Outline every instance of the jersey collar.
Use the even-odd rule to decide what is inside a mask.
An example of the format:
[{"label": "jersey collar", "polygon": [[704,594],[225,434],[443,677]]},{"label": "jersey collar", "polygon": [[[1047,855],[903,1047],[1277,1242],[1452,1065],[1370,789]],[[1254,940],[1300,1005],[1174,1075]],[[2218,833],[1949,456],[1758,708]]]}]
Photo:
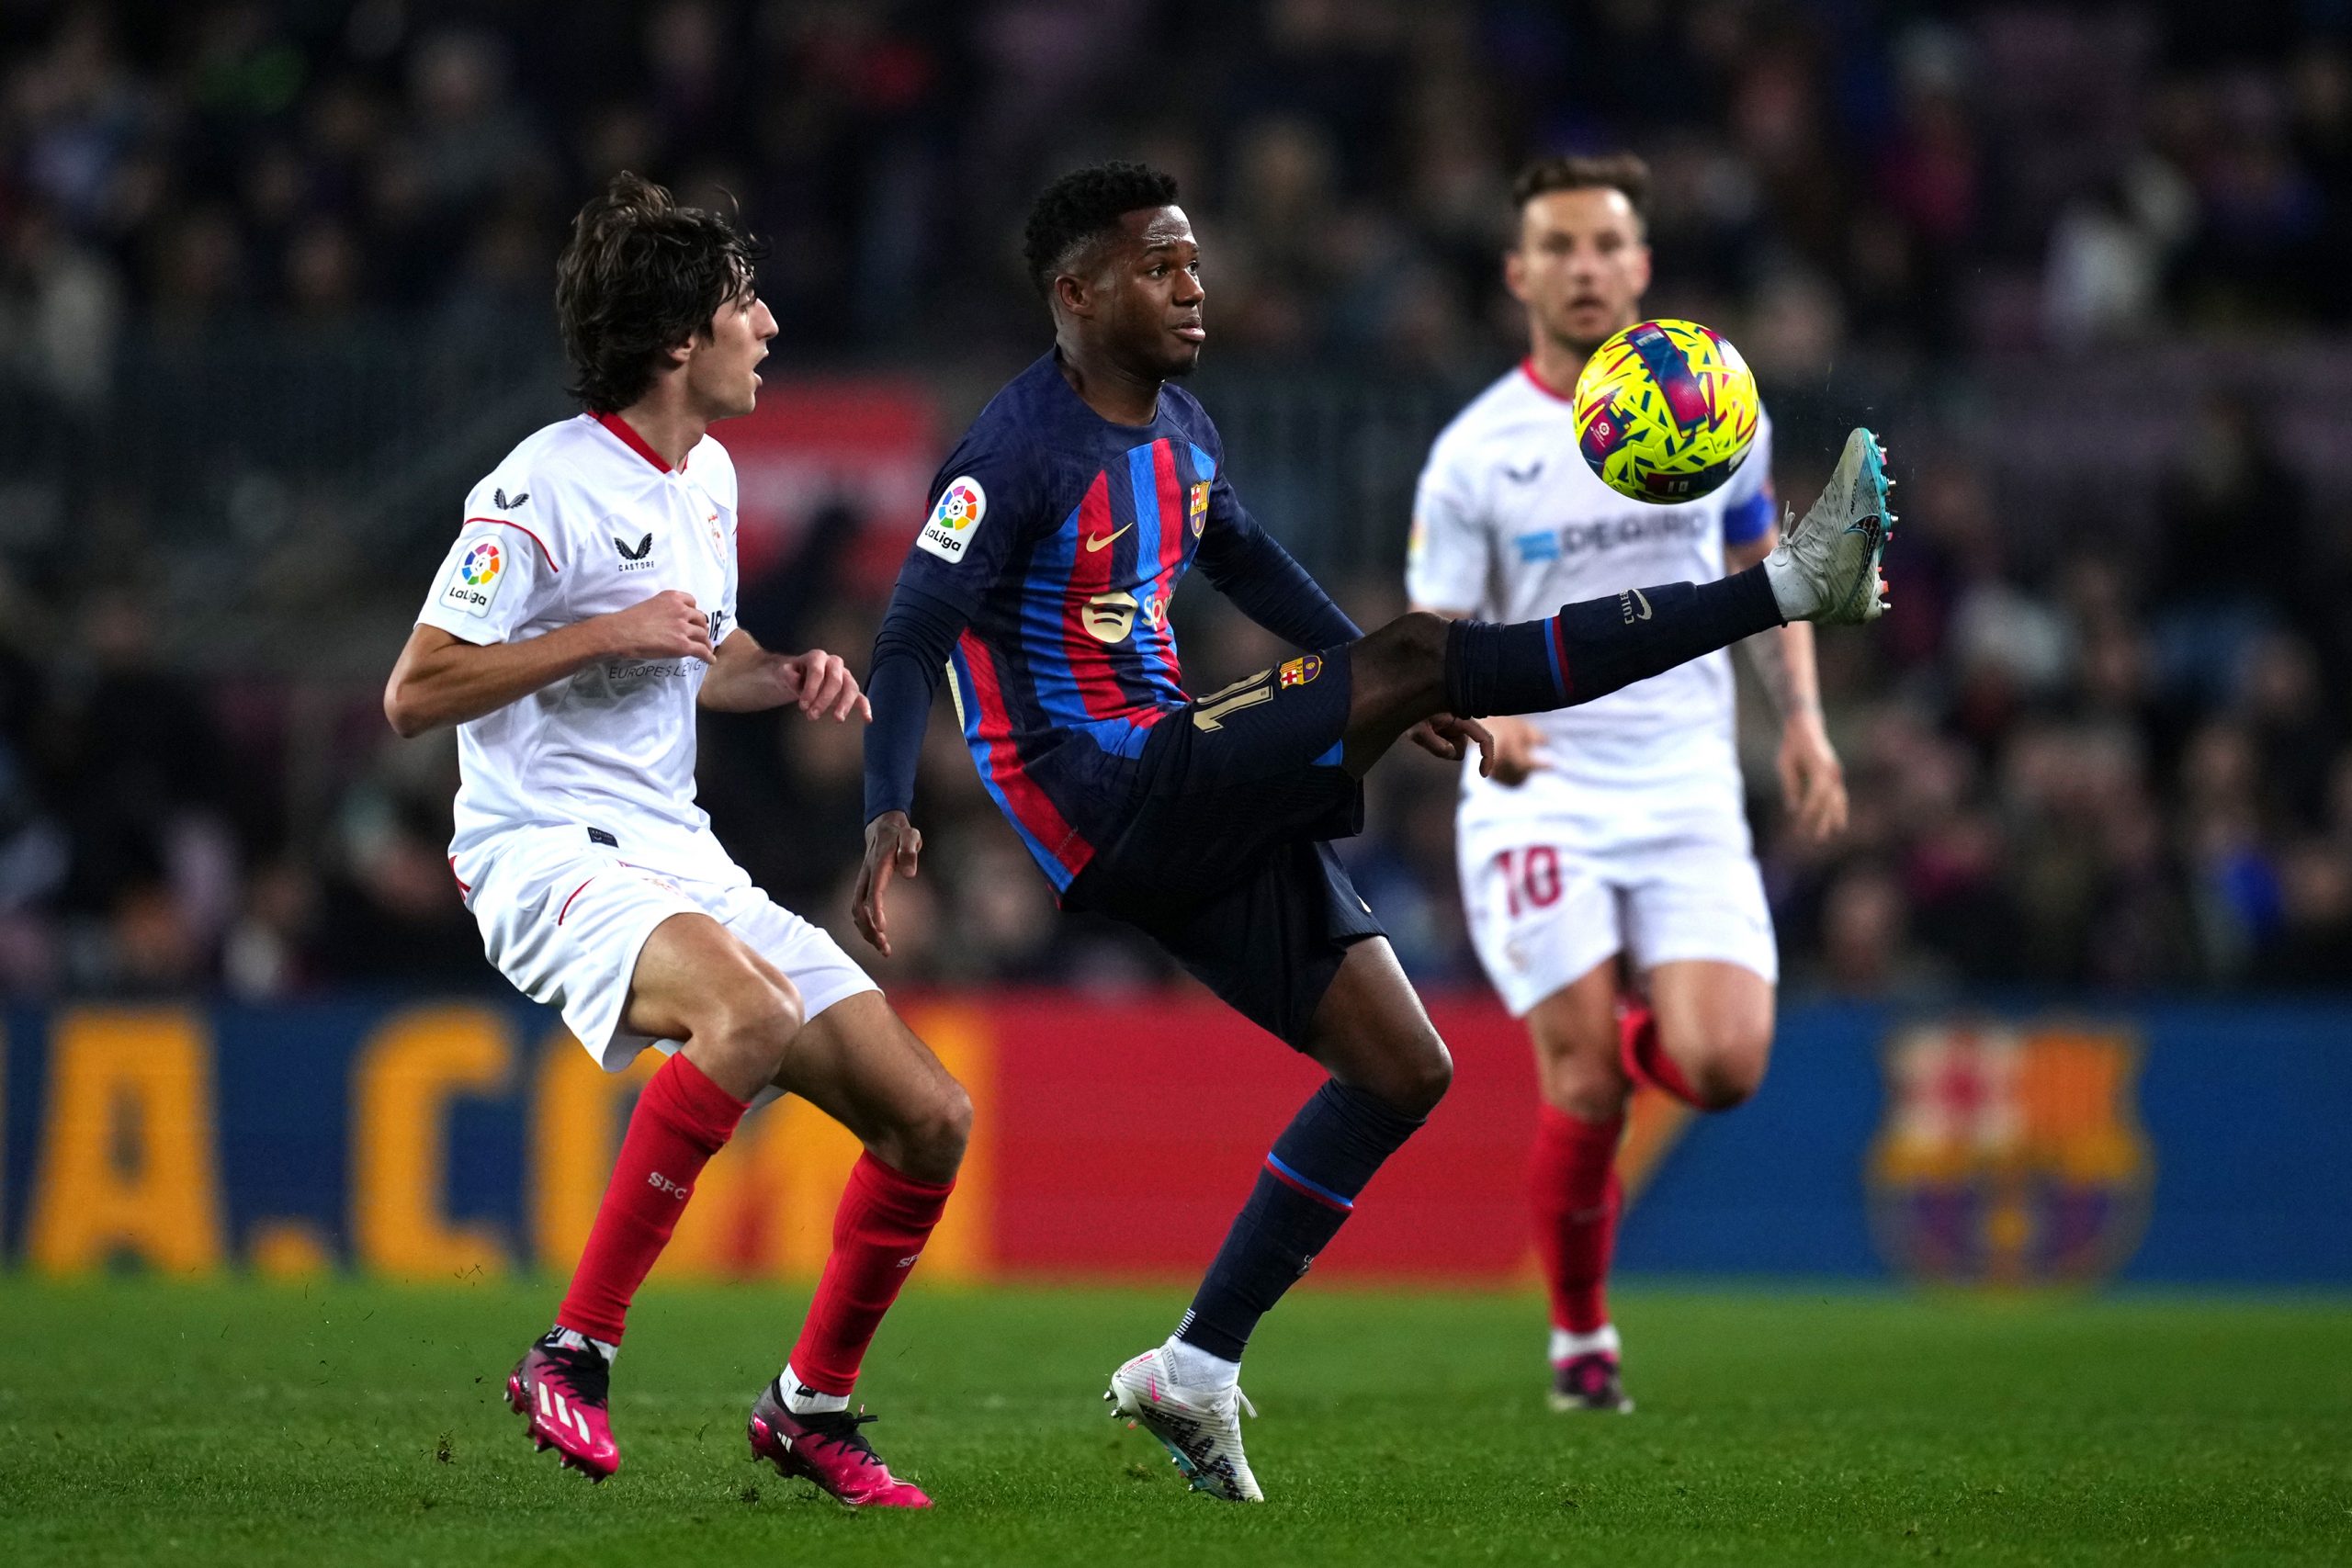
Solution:
[{"label": "jersey collar", "polygon": [[615,413],[597,412],[593,415],[594,420],[626,446],[662,473],[684,472],[686,463],[683,459],[674,471],[662,457],[633,427]]},{"label": "jersey collar", "polygon": [[1538,372],[1532,355],[1522,358],[1519,367],[1529,383],[1544,395],[1557,401],[1573,404],[1573,399],[1570,393],[1562,391],[1549,385]]}]

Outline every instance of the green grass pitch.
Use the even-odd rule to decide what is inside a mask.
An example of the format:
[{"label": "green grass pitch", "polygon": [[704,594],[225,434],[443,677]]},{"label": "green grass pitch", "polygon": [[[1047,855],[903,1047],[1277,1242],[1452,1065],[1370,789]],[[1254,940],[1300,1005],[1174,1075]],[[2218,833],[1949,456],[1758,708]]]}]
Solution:
[{"label": "green grass pitch", "polygon": [[335,1281],[302,1286],[45,1285],[0,1276],[0,1563],[349,1564],[1207,1564],[2073,1562],[2352,1562],[2352,1304],[2139,1296],[1991,1303],[1874,1293],[1626,1291],[1618,1302],[1638,1415],[1554,1416],[1542,1403],[1540,1309],[1532,1297],[1302,1290],[1260,1331],[1244,1382],[1264,1416],[1246,1428],[1269,1505],[1249,1509],[1187,1495],[1156,1444],[1110,1419],[1099,1397],[1112,1366],[1166,1333],[1182,1291],[917,1291],[902,1303],[870,1358],[861,1393],[886,1419],[870,1430],[886,1456],[940,1500],[928,1515],[852,1514],[747,1461],[742,1416],[804,1303],[795,1293],[757,1289],[649,1292],[616,1372],[614,1416],[625,1468],[599,1489],[532,1452],[502,1399],[503,1371],[555,1298],[544,1284],[421,1291]]}]

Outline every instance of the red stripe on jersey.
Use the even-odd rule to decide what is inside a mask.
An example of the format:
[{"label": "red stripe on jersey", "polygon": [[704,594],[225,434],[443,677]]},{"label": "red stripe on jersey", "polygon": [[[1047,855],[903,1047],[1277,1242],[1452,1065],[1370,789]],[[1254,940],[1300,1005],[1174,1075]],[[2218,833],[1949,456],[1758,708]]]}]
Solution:
[{"label": "red stripe on jersey", "polygon": [[460,528],[481,523],[510,527],[525,533],[539,548],[551,574],[558,574],[551,557],[545,544],[535,532],[525,525],[510,519],[489,516],[469,516]]},{"label": "red stripe on jersey", "polygon": [[1163,439],[1154,444],[1153,458],[1159,522],[1159,558],[1152,592],[1159,613],[1159,622],[1148,629],[1150,652],[1172,683],[1182,690],[1182,673],[1168,615],[1173,589],[1183,564],[1190,526],[1185,493],[1178,474],[1172,440]]},{"label": "red stripe on jersey", "polygon": [[1065,592],[1062,631],[1064,648],[1081,704],[1090,719],[1118,717],[1132,706],[1113,669],[1110,649],[1085,628],[1088,602],[1111,589],[1114,554],[1108,473],[1099,474],[1085,494],[1077,513],[1077,536],[1072,544],[1073,561]]},{"label": "red stripe on jersey", "polygon": [[958,638],[979,711],[978,733],[987,748],[989,775],[1024,829],[1073,877],[1091,861],[1095,848],[1070,827],[1053,803],[1023,770],[1010,735],[1011,723],[992,655],[985,644],[967,628]]}]

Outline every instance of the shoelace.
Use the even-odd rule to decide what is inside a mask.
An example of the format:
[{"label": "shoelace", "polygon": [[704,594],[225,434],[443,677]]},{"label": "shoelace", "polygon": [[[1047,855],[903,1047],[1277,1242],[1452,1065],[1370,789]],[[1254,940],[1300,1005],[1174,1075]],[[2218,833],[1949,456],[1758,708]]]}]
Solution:
[{"label": "shoelace", "polygon": [[809,1433],[823,1438],[854,1452],[868,1465],[886,1468],[877,1454],[857,1428],[878,1419],[877,1416],[861,1411],[855,1414],[841,1411],[793,1416],[793,1419]]},{"label": "shoelace", "polygon": [[610,1368],[601,1354],[593,1348],[580,1348],[542,1340],[539,1348],[544,1358],[554,1365],[569,1386],[570,1395],[574,1401],[604,1406],[608,1401]]}]

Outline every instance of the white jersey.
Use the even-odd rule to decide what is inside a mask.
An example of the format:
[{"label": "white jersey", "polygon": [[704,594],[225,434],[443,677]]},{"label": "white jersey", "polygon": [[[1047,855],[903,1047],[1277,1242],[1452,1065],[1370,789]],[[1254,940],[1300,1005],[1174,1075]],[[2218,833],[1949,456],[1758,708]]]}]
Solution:
[{"label": "white jersey", "polygon": [[[1507,623],[1548,617],[1567,603],[1613,596],[1630,587],[1723,577],[1725,545],[1759,538],[1772,524],[1770,423],[1761,420],[1748,457],[1721,488],[1702,499],[1666,506],[1635,502],[1609,489],[1581,459],[1571,403],[1540,384],[1524,363],[1481,393],[1438,437],[1419,480],[1407,570],[1411,603]],[[1515,789],[1478,778],[1474,756],[1465,767],[1459,821],[1465,865],[1543,824],[1550,842],[1595,850],[1695,835],[1747,844],[1734,733],[1734,685],[1727,651],[1717,651],[1582,705],[1529,717],[1544,732],[1544,767]]]},{"label": "white jersey", "polygon": [[[418,619],[475,645],[527,639],[674,589],[689,593],[708,617],[714,648],[733,630],[737,601],[736,472],[726,449],[706,435],[674,471],[621,420],[584,414],[542,429],[521,443],[468,497],[464,524]],[[458,728],[461,784],[456,798],[452,863],[463,883],[478,881],[480,862],[515,829],[574,824],[615,845],[630,863],[686,876],[718,879],[734,873],[695,800],[696,703],[707,665],[684,660],[607,659]]]}]

